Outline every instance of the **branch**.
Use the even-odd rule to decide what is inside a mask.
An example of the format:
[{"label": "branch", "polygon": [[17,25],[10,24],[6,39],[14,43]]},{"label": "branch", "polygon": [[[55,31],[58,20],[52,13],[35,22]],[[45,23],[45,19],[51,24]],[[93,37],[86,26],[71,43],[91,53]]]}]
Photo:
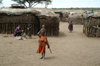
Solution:
[{"label": "branch", "polygon": [[36,2],[36,1],[32,3],[31,2],[31,6],[35,4]]},{"label": "branch", "polygon": [[38,3],[42,2],[37,0],[32,2],[31,3],[31,8],[32,6],[33,5],[37,3]]},{"label": "branch", "polygon": [[40,3],[35,3],[37,4],[33,5],[33,7],[37,5],[38,4]]},{"label": "branch", "polygon": [[25,3],[23,4],[27,7]]}]

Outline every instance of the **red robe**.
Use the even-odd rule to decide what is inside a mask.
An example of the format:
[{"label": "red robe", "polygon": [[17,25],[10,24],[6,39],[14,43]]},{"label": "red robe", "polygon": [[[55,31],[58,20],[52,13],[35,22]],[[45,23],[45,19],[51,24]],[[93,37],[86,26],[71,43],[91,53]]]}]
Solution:
[{"label": "red robe", "polygon": [[73,29],[73,24],[71,23],[70,22],[68,28],[71,32]]},{"label": "red robe", "polygon": [[46,40],[46,36],[43,36],[42,33],[39,40],[39,44],[38,48],[37,53],[45,53],[46,45],[47,41]]}]

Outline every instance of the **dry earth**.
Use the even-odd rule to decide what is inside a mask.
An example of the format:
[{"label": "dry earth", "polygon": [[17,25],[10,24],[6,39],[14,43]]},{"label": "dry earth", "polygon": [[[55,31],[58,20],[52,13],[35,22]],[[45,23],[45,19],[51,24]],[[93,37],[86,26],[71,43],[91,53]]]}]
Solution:
[{"label": "dry earth", "polygon": [[82,33],[83,27],[82,25],[74,25],[74,31],[71,33],[69,33],[69,31],[67,27],[68,27],[68,23],[62,23],[61,21],[60,26],[60,33],[58,37],[48,37],[49,43],[51,47],[52,53],[52,55],[49,51],[49,49],[46,49],[46,55],[45,60],[38,59],[41,57],[41,54],[37,54],[36,52],[38,47],[38,38],[39,40],[38,36],[31,36],[34,38],[25,40],[19,40],[15,39],[12,35],[0,34],[0,66],[100,66],[100,38],[91,38],[87,37]]}]

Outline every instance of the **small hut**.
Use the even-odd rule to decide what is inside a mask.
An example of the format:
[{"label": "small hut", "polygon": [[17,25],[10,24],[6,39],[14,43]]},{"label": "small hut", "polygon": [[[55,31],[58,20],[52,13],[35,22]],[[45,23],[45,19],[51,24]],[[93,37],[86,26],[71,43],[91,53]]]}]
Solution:
[{"label": "small hut", "polygon": [[[83,34],[84,32],[86,36],[91,37],[100,37],[100,12],[94,12],[94,15],[93,16],[89,16],[89,18],[87,14],[86,15],[85,14],[86,19],[83,25]],[[83,16],[84,16],[84,15],[83,14]],[[87,15],[87,18],[86,16]]]},{"label": "small hut", "polygon": [[2,33],[13,34],[15,29],[18,25],[21,25],[23,30],[24,30],[27,35],[27,28],[28,24],[31,24],[33,29],[32,30],[32,34],[35,35],[36,35],[39,30],[40,30],[42,25],[45,25],[47,36],[57,36],[59,33],[59,23],[60,21],[59,16],[57,16],[54,12],[44,9],[43,10],[39,9],[30,8],[24,9],[20,9],[9,8],[5,9],[0,9],[0,33]]},{"label": "small hut", "polygon": [[60,20],[60,21],[64,22],[68,22],[68,19],[69,15],[68,17],[69,13],[68,12],[62,11],[55,11],[56,14],[59,14]]},{"label": "small hut", "polygon": [[83,23],[85,19],[84,17],[83,19],[83,14],[81,13],[70,12],[68,22],[72,21],[74,25],[75,24],[83,24]]}]

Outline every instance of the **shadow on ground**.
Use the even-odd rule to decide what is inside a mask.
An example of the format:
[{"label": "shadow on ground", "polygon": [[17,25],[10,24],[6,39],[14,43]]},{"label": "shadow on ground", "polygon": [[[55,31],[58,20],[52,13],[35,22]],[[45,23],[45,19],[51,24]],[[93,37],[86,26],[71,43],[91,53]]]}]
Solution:
[{"label": "shadow on ground", "polygon": [[51,56],[53,57],[45,57],[45,60],[48,60],[55,59],[55,56]]},{"label": "shadow on ground", "polygon": [[63,32],[59,32],[59,36],[57,37],[66,37],[67,35]]}]

